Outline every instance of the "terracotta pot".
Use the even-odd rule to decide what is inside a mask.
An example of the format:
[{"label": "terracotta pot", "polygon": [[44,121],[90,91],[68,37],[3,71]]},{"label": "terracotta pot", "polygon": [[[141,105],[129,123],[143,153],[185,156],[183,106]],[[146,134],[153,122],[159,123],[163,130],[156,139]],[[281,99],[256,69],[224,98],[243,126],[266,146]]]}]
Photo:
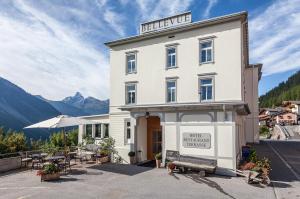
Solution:
[{"label": "terracotta pot", "polygon": [[104,156],[99,159],[100,163],[105,163],[109,162],[109,157],[108,156]]},{"label": "terracotta pot", "polygon": [[159,168],[161,167],[161,160],[157,160],[156,158],[156,167]]},{"label": "terracotta pot", "polygon": [[58,173],[54,173],[52,174],[45,174],[41,175],[41,181],[47,181],[58,180],[60,178],[60,174]]}]

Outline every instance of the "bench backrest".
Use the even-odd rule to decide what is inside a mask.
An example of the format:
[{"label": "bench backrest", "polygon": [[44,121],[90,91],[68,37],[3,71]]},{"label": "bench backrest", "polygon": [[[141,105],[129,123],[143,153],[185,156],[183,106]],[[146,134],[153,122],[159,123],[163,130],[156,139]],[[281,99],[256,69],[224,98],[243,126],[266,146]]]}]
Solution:
[{"label": "bench backrest", "polygon": [[203,158],[196,157],[184,155],[180,155],[179,151],[169,150],[167,150],[166,153],[166,160],[169,161],[176,161],[192,163],[196,164],[200,164],[214,166],[218,165],[216,160]]},{"label": "bench backrest", "polygon": [[204,165],[215,166],[217,165],[217,161],[216,160],[203,158],[195,157],[190,156],[180,155],[179,161],[182,162],[186,162],[196,164],[200,164]]},{"label": "bench backrest", "polygon": [[179,155],[180,157],[179,151],[167,150],[166,151],[166,160],[169,161],[178,161],[179,159]]}]

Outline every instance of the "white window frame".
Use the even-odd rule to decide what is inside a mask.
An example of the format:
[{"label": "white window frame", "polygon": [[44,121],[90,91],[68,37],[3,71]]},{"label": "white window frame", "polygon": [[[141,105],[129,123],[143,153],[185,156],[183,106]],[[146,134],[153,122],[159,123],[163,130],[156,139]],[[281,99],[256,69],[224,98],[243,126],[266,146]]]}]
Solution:
[{"label": "white window frame", "polygon": [[[203,77],[199,77],[198,81],[199,89],[198,87],[199,98],[200,102],[207,102],[214,101],[215,95],[215,84],[214,77],[210,76],[201,76]],[[201,80],[205,80],[207,79],[211,79],[211,84],[206,84],[203,86],[209,87],[207,86],[211,86],[212,88],[212,97],[211,99],[207,99],[207,96],[206,99],[202,99],[202,96],[201,89],[203,85],[202,86],[201,84]],[[207,93],[207,88],[206,91]]]},{"label": "white window frame", "polygon": [[[125,86],[125,93],[126,91],[125,96],[125,104],[128,105],[136,104],[137,100],[137,84],[135,83],[126,83]],[[128,88],[130,86],[134,86],[135,88],[134,92],[135,94],[135,102],[133,103],[128,101],[128,93],[129,95]]]},{"label": "white window frame", "polygon": [[[177,101],[177,79],[166,79],[166,103],[176,103]],[[175,92],[174,99],[175,97],[174,101],[172,101],[174,100],[168,101],[168,90],[169,92],[168,86],[168,82],[174,82],[175,84]]]},{"label": "white window frame", "polygon": [[[132,124],[130,119],[129,118],[125,118],[127,119],[124,119],[124,144],[127,145],[131,143],[132,135]],[[127,137],[128,129],[130,132],[130,138]],[[130,123],[130,124],[128,127],[127,124]]]},{"label": "white window frame", "polygon": [[[177,67],[177,46],[175,45],[171,45],[173,46],[167,46],[166,49],[166,69],[178,68]],[[175,53],[170,54],[170,56],[175,56],[175,64],[170,66],[169,65],[168,58],[169,60],[169,55],[168,50],[171,49],[175,49]]]},{"label": "white window frame", "polygon": [[[214,63],[214,57],[215,57],[214,53],[215,55],[214,50],[214,39],[203,39],[205,40],[200,40],[199,43],[199,62],[200,66],[202,64]],[[206,53],[206,61],[204,62],[202,62],[202,44],[207,43],[207,42],[211,42],[211,47],[207,47],[204,49]],[[211,61],[207,61],[207,52],[210,48],[211,52]]]},{"label": "white window frame", "polygon": [[[137,53],[135,52],[130,52],[126,53],[126,65],[125,63],[126,67],[126,74],[132,74],[137,73]],[[128,57],[133,55],[134,56],[134,60],[130,60],[130,66],[131,70],[129,72],[129,64],[128,66],[129,62]],[[135,64],[135,68],[136,69],[132,70],[132,65],[133,61]]]}]

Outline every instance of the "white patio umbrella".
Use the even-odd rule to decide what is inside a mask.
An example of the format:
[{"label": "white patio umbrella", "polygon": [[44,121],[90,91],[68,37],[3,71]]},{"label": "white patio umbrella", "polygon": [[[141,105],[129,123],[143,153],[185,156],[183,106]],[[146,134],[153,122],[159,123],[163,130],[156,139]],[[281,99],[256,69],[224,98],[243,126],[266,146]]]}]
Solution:
[{"label": "white patio umbrella", "polygon": [[76,117],[73,117],[65,115],[60,115],[58,116],[44,121],[25,127],[26,129],[29,128],[60,128],[74,126],[88,124],[95,124],[95,122],[93,121],[80,118]]},{"label": "white patio umbrella", "polygon": [[53,118],[25,127],[25,129],[34,128],[63,128],[64,138],[64,143],[66,147],[65,136],[64,126],[65,127],[67,127],[80,125],[91,124],[95,124],[95,122],[93,121],[80,118],[76,117],[73,117],[65,115],[60,115],[58,116]]}]

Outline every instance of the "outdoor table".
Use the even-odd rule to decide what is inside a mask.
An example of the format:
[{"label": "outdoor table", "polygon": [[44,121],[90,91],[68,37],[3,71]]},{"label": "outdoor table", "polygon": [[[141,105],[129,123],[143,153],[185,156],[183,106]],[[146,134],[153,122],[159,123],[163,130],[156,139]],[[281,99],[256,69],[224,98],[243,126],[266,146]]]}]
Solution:
[{"label": "outdoor table", "polygon": [[41,153],[40,155],[43,157],[47,157],[48,155],[48,153]]},{"label": "outdoor table", "polygon": [[59,162],[57,161],[65,159],[65,156],[51,156],[53,157],[48,157],[44,160],[46,160],[50,162]]},{"label": "outdoor table", "polygon": [[40,153],[36,154],[32,154],[31,156],[33,159],[36,158],[40,159],[42,157]]}]

